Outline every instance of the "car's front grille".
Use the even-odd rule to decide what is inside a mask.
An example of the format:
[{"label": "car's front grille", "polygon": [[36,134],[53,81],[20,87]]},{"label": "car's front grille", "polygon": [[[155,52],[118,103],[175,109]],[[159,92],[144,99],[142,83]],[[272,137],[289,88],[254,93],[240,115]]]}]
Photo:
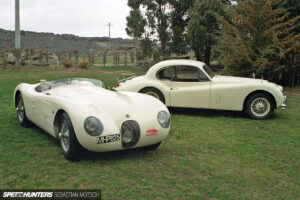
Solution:
[{"label": "car's front grille", "polygon": [[[138,123],[136,121],[132,120],[129,120],[122,123],[121,129],[122,139],[123,147],[131,147],[135,145],[138,141],[140,137],[140,127]],[[125,132],[130,132],[132,135],[132,141],[128,143],[124,142],[124,141],[123,137]]]}]

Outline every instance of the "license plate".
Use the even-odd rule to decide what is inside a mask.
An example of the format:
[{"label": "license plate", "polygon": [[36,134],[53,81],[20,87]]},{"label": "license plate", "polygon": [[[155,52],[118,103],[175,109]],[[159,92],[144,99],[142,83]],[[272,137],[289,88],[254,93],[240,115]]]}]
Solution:
[{"label": "license plate", "polygon": [[121,136],[119,135],[121,134],[114,134],[112,135],[102,136],[98,138],[97,144],[103,144],[107,143],[120,141]]}]

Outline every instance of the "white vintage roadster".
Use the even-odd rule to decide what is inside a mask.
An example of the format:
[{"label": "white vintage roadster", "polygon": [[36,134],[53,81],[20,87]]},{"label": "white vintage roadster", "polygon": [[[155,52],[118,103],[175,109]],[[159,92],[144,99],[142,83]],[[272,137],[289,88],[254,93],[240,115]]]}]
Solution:
[{"label": "white vintage roadster", "polygon": [[275,108],[284,108],[286,98],[282,92],[283,87],[265,80],[246,78],[216,75],[208,66],[201,62],[189,60],[169,60],[153,65],[144,76],[134,77],[118,82],[117,85],[119,91],[129,91],[143,93],[153,96],[159,99],[169,107],[183,107],[226,110],[243,111],[252,118],[257,119],[265,119],[271,117]]},{"label": "white vintage roadster", "polygon": [[76,78],[69,79],[31,84],[22,83],[17,86],[14,92],[14,100],[19,122],[23,126],[27,127],[32,122],[60,141],[62,152],[68,160],[76,159],[81,146],[91,151],[100,152],[120,150],[128,148],[145,147],[149,149],[153,149],[157,148],[163,139],[168,135],[170,127],[170,115],[166,106],[158,100],[150,96],[129,92],[114,92],[102,88],[102,82],[94,79]]}]

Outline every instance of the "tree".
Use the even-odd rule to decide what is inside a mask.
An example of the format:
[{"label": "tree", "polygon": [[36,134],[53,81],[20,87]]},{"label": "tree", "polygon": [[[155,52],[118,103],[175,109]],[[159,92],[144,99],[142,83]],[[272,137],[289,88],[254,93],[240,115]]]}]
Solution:
[{"label": "tree", "polygon": [[[170,39],[169,34],[168,16],[168,12],[167,8],[169,4],[167,0],[128,0],[128,5],[131,9],[130,15],[127,18],[127,26],[126,30],[128,34],[132,36],[135,35],[140,38],[144,38],[157,35],[159,39],[160,45],[160,51],[163,58],[167,56],[168,43]],[[145,12],[142,16],[141,11],[141,6]]]},{"label": "tree", "polygon": [[190,19],[188,25],[188,36],[191,47],[194,51],[197,60],[202,61],[209,65],[210,63],[211,54],[213,45],[216,45],[218,41],[217,39],[218,35],[218,32],[221,28],[217,17],[218,15],[225,16],[224,5],[221,0],[195,0],[190,15]]},{"label": "tree", "polygon": [[288,71],[295,71],[292,69],[296,68],[296,64],[293,64],[295,56],[299,54],[299,41],[300,35],[293,32],[295,24],[299,21],[299,18],[295,18],[287,20],[280,9],[276,9],[278,2],[269,0],[254,0],[250,1],[239,1],[236,7],[230,9],[231,16],[230,20],[222,18],[220,18],[223,27],[222,31],[223,35],[221,41],[222,62],[225,64],[227,72],[238,75],[248,76],[253,72],[266,78],[273,81],[279,81],[280,77],[282,77],[282,73],[287,73],[292,74]]},{"label": "tree", "polygon": [[128,35],[133,37],[135,41],[139,40],[142,36],[145,31],[146,21],[144,17],[142,15],[139,9],[141,2],[140,0],[129,0],[128,2],[128,6],[131,7],[130,13],[129,16],[126,17],[127,23],[126,31]]},{"label": "tree", "polygon": [[178,55],[186,54],[188,50],[188,44],[186,30],[187,25],[189,20],[188,11],[192,6],[193,0],[169,0],[169,1],[171,8],[170,17],[171,41],[170,46],[170,50]]},{"label": "tree", "polygon": [[147,34],[145,37],[146,38],[144,38],[140,40],[140,44],[142,52],[143,57],[146,59],[146,57],[151,57],[153,53],[152,54],[153,50],[153,42]]},{"label": "tree", "polygon": [[[286,19],[292,19],[298,16],[299,16],[300,10],[300,1],[298,0],[280,0],[278,6],[280,8],[284,10],[286,14]],[[299,23],[295,25],[293,30],[296,34],[300,32],[300,23]]]}]

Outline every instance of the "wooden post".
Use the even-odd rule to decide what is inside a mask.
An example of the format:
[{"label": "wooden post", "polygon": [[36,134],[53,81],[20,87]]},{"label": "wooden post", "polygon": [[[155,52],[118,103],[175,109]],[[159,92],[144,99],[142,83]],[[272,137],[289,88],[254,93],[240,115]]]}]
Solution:
[{"label": "wooden post", "polygon": [[118,50],[117,52],[117,66],[121,65],[120,64],[120,54]]},{"label": "wooden post", "polygon": [[77,50],[73,50],[73,53],[75,57],[75,66],[77,66],[78,62],[79,55],[79,51]]},{"label": "wooden post", "polygon": [[3,64],[5,70],[7,65],[7,60],[8,56],[6,50],[4,50],[3,55]]},{"label": "wooden post", "polygon": [[94,50],[92,49],[90,49],[90,60],[89,60],[92,66],[93,66],[94,62]]},{"label": "wooden post", "polygon": [[38,52],[38,57],[40,64],[40,68],[42,65],[43,54],[42,50],[39,49]]},{"label": "wooden post", "polygon": [[48,50],[45,50],[44,55],[45,55],[46,65],[49,65],[49,54]]},{"label": "wooden post", "polygon": [[127,51],[125,51],[124,56],[124,65],[127,66]]},{"label": "wooden post", "polygon": [[107,51],[104,51],[103,56],[103,64],[105,68],[106,65],[106,59]]},{"label": "wooden post", "polygon": [[33,65],[33,56],[35,52],[34,49],[30,49],[30,64]]}]

